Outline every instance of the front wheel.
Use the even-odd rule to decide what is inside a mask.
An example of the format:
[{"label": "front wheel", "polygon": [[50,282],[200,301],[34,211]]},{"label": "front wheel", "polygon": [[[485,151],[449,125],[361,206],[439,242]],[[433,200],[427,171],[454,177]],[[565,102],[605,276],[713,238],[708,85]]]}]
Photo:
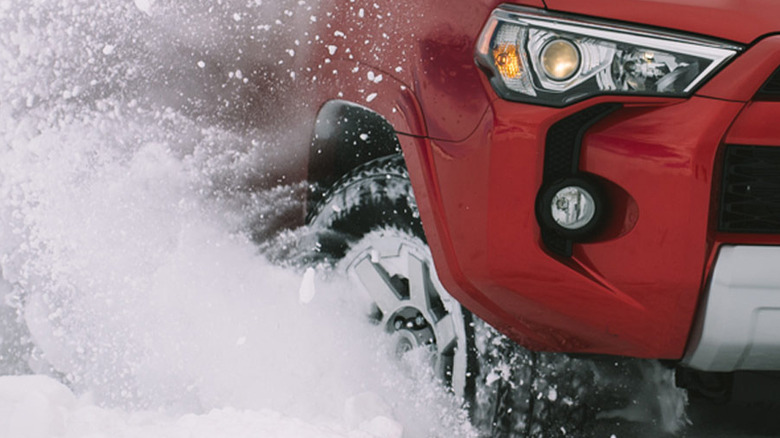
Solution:
[{"label": "front wheel", "polygon": [[371,320],[382,327],[393,337],[398,356],[420,347],[430,351],[436,376],[458,397],[469,398],[474,389],[470,371],[470,363],[474,358],[471,316],[446,291],[438,279],[429,249],[425,241],[405,167],[400,157],[386,157],[360,167],[345,177],[326,194],[311,222],[318,235],[317,248],[321,259],[329,259],[337,272],[349,278],[357,291],[370,303],[367,313]]},{"label": "front wheel", "polygon": [[424,348],[432,353],[436,376],[459,397],[465,396],[467,384],[470,326],[467,322],[467,317],[459,304],[448,295],[438,280],[427,245],[417,237],[393,228],[380,228],[367,234],[357,242],[337,266],[338,271],[345,273],[352,281],[356,288],[365,294],[371,303],[370,318],[393,335],[398,357],[417,348]]}]

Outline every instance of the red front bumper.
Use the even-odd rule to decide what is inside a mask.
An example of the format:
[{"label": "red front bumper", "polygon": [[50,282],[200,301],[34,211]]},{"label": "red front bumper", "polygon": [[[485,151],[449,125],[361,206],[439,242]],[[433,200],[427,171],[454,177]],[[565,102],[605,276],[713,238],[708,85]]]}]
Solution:
[{"label": "red front bumper", "polygon": [[[714,215],[722,149],[728,137],[752,136],[752,144],[780,145],[780,134],[772,123],[754,133],[757,118],[780,117],[780,103],[763,103],[750,114],[751,105],[716,80],[687,100],[611,97],[598,98],[560,109],[502,101],[484,84],[491,103],[479,126],[466,140],[456,143],[407,137],[402,140],[429,239],[444,285],[468,308],[522,344],[532,349],[678,359],[683,355],[716,249],[721,242],[780,243],[776,236],[724,235],[716,233]],[[589,129],[583,140],[580,170],[609,181],[612,207],[609,225],[595,242],[575,244],[572,257],[558,256],[544,248],[534,209],[542,178],[546,134],[551,125],[569,115],[601,102],[620,102],[624,106]],[[780,36],[757,43],[718,76],[742,78],[731,82],[751,98],[779,62],[766,61],[766,52],[780,54]],[[749,74],[739,70],[752,61],[753,69]],[[736,132],[728,133],[734,123]]]}]

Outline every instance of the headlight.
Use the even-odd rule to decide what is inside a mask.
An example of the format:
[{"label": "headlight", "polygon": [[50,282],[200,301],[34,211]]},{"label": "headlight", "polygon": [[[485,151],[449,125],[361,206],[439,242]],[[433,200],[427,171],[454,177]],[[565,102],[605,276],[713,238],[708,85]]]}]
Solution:
[{"label": "headlight", "polygon": [[626,94],[687,97],[716,70],[740,51],[741,47],[719,41],[666,32],[640,29],[623,25],[614,25],[556,14],[534,9],[505,5],[494,11],[481,36],[477,49],[477,61],[490,74],[491,83],[498,94],[507,99],[556,106],[563,106],[592,96],[604,94]]}]

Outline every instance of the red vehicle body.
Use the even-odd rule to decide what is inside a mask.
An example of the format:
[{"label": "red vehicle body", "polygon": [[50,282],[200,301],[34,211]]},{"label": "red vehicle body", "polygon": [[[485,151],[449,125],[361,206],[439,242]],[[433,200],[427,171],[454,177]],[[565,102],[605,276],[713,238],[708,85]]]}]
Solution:
[{"label": "red vehicle body", "polygon": [[[680,360],[696,346],[705,315],[709,285],[722,247],[738,245],[780,245],[777,231],[728,232],[718,225],[726,145],[780,146],[780,97],[759,92],[780,65],[780,3],[767,0],[710,3],[702,1],[627,1],[525,0],[514,4],[555,13],[712,38],[740,47],[739,53],[685,97],[602,94],[557,107],[503,99],[475,59],[480,35],[493,11],[503,3],[494,0],[432,1],[412,5],[380,0],[372,2],[336,2],[320,5],[329,12],[318,16],[319,33],[312,51],[317,63],[308,80],[317,85],[308,99],[316,109],[333,100],[356,103],[389,121],[400,142],[438,274],[446,289],[463,305],[524,346],[537,350],[618,355]],[[543,183],[546,136],[555,123],[605,102],[619,104],[582,133],[578,170],[602,181],[611,207],[604,227],[587,241],[571,243],[569,255],[551,250],[544,242],[535,207]],[[771,313],[757,325],[772,328],[778,318]],[[758,344],[768,338],[756,333]],[[761,366],[771,368],[772,359]]]}]

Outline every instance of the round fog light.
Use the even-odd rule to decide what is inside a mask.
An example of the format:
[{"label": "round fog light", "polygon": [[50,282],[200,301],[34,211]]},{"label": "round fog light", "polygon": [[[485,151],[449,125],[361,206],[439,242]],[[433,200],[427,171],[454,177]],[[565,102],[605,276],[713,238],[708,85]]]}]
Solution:
[{"label": "round fog light", "polygon": [[541,63],[545,74],[551,79],[557,81],[564,81],[572,78],[579,68],[580,64],[580,53],[573,43],[564,39],[555,39],[544,46],[541,53]]},{"label": "round fog light", "polygon": [[596,238],[601,231],[607,219],[609,207],[608,199],[600,183],[594,178],[584,174],[580,174],[559,181],[548,186],[543,187],[538,195],[536,208],[537,218],[541,227],[554,232],[560,236],[576,242],[584,242]]},{"label": "round fog light", "polygon": [[594,198],[588,191],[581,187],[575,186],[568,186],[561,189],[553,196],[550,208],[552,216],[556,223],[562,227],[569,230],[575,230],[580,229],[586,226],[594,219],[596,212],[596,206]]}]

